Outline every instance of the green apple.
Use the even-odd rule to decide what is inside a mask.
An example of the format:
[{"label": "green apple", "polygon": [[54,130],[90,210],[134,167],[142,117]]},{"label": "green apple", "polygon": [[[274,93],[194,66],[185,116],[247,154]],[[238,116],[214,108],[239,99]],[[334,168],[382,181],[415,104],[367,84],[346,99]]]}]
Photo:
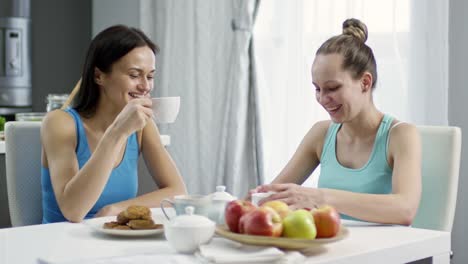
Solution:
[{"label": "green apple", "polygon": [[315,239],[317,233],[314,221],[312,214],[308,211],[303,209],[299,209],[292,212],[287,215],[283,220],[283,237],[293,238],[310,239]]}]

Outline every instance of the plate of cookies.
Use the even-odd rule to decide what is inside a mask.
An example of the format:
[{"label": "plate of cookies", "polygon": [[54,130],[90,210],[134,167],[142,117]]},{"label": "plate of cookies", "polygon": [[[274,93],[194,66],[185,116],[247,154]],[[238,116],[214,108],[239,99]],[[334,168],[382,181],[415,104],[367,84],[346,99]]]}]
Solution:
[{"label": "plate of cookies", "polygon": [[109,216],[90,219],[85,221],[90,227],[99,232],[111,235],[124,236],[144,236],[160,234],[164,232],[162,221],[158,221],[155,216],[152,215],[151,211],[148,207],[135,205],[131,205],[125,210],[121,212],[116,216]]}]

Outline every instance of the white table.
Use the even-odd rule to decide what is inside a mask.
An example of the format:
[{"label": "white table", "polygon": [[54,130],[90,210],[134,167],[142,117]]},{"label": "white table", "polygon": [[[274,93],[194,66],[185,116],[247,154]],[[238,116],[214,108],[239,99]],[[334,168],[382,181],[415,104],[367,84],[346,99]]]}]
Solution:
[{"label": "white table", "polygon": [[[37,263],[38,258],[50,260],[61,260],[87,258],[92,259],[104,257],[145,254],[156,254],[178,258],[179,262],[195,263],[199,261],[192,255],[179,255],[173,250],[165,239],[163,234],[150,237],[134,239],[108,236],[97,233],[88,226],[82,223],[57,223],[52,224],[0,229],[0,263]],[[403,263],[433,256],[433,263],[449,263],[450,241],[450,233],[399,226],[382,226],[370,225],[364,226],[354,222],[345,222],[350,232],[348,237],[340,241],[326,245],[322,250],[308,250],[303,253],[309,255],[306,262],[321,263]],[[153,209],[157,214],[162,216],[160,209]]]}]

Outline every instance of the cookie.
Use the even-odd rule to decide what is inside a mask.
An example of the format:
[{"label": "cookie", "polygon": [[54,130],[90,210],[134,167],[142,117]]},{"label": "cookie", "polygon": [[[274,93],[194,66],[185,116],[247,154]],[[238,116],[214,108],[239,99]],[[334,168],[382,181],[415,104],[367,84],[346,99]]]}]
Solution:
[{"label": "cookie", "polygon": [[112,229],[117,226],[119,225],[119,223],[115,221],[111,221],[113,222],[108,222],[104,223],[103,228],[106,229]]},{"label": "cookie", "polygon": [[130,228],[135,230],[148,229],[154,229],[155,224],[154,224],[153,220],[130,220],[127,224]]},{"label": "cookie", "polygon": [[148,220],[151,219],[151,212],[149,208],[144,206],[132,205],[125,210],[125,216],[129,219],[131,220],[142,219]]}]

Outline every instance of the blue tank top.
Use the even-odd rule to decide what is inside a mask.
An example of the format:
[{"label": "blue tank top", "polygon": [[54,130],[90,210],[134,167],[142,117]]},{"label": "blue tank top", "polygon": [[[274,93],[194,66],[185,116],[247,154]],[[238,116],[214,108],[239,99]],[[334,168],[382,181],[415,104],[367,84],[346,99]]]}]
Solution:
[{"label": "blue tank top", "polygon": [[[102,193],[95,204],[85,217],[85,219],[93,217],[100,209],[107,205],[130,199],[136,197],[138,186],[137,168],[139,151],[136,133],[133,133],[127,140],[125,151],[122,161],[117,167],[113,169]],[[43,211],[43,223],[47,223],[67,221],[61,212],[56,199],[52,186],[49,169],[41,166],[42,201]],[[80,170],[84,166],[91,156],[85,131],[79,114],[71,108],[64,110],[74,117],[77,139],[76,154]]]},{"label": "blue tank top", "polygon": [[[387,156],[387,145],[389,132],[393,118],[385,114],[378,129],[373,148],[367,163],[362,167],[357,169],[353,169],[342,166],[338,161],[336,157],[336,136],[342,124],[332,123],[329,128],[325,140],[320,161],[321,169],[318,184],[318,188],[324,188],[341,190],[359,193],[378,194],[389,194],[392,190],[392,174],[393,170],[389,167]],[[344,219],[355,219],[351,217],[343,214],[340,216]]]}]

